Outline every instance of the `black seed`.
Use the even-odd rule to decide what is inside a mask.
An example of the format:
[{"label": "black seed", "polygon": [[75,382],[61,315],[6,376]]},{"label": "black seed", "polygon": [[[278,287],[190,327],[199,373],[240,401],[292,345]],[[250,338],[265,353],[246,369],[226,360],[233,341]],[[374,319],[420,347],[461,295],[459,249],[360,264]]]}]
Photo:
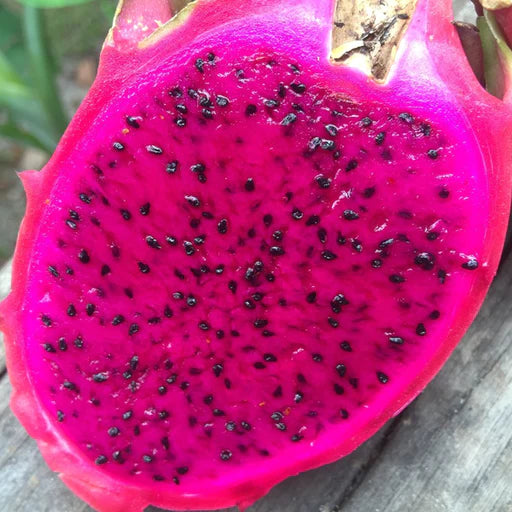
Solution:
[{"label": "black seed", "polygon": [[272,99],[268,99],[264,101],[265,106],[272,109],[277,108],[280,104],[280,102],[276,100]]},{"label": "black seed", "polygon": [[117,142],[117,141],[112,144],[113,149],[117,151],[121,151],[125,149],[125,147],[121,142]]},{"label": "black seed", "polygon": [[385,384],[389,381],[389,377],[384,373],[380,371],[377,372],[377,377],[380,383]]},{"label": "black seed", "polygon": [[129,335],[133,335],[139,332],[140,328],[138,324],[134,323],[132,323],[129,328]]},{"label": "black seed", "polygon": [[339,322],[335,319],[331,317],[328,317],[328,323],[332,326],[330,327],[337,328],[339,326]]},{"label": "black seed", "polygon": [[177,244],[177,240],[176,237],[172,236],[167,236],[166,239],[167,243],[169,243],[171,245],[175,245]]},{"label": "black seed", "polygon": [[320,221],[320,217],[317,215],[312,215],[307,219],[306,223],[306,227],[307,226],[317,225]]},{"label": "black seed", "polygon": [[89,262],[90,262],[90,257],[88,253],[85,249],[81,249],[78,255],[78,257],[79,261],[85,264]]},{"label": "black seed", "polygon": [[229,450],[222,450],[220,453],[220,459],[223,461],[229,461],[232,457],[232,452]]},{"label": "black seed", "polygon": [[138,121],[142,119],[140,117],[128,116],[127,115],[126,120],[127,124],[133,128],[137,129],[140,128],[140,125]]},{"label": "black seed", "polygon": [[353,159],[349,161],[346,166],[345,169],[346,172],[349,172],[356,169],[358,166],[358,161],[354,159]]},{"label": "black seed", "polygon": [[150,272],[150,267],[146,264],[142,262],[138,262],[138,266],[141,273],[146,274]]},{"label": "black seed", "polygon": [[427,233],[426,238],[431,241],[433,241],[437,239],[440,235],[440,233],[431,231],[433,232],[431,232]]},{"label": "black seed", "polygon": [[105,382],[107,379],[108,381],[108,374],[104,373],[93,374],[92,377],[93,381],[98,383]]},{"label": "black seed", "polygon": [[265,353],[263,357],[266,362],[275,362],[277,361],[277,357],[274,354],[270,353]]},{"label": "black seed", "polygon": [[248,309],[252,309],[251,310],[256,308],[256,306],[250,299],[246,299],[244,302],[244,306]]},{"label": "black seed", "polygon": [[72,304],[70,304],[67,309],[67,315],[71,317],[72,317],[76,316],[77,312],[75,306]]},{"label": "black seed", "polygon": [[70,219],[67,219],[66,222],[67,226],[74,230],[76,230],[77,226],[76,222]]},{"label": "black seed", "polygon": [[111,437],[115,437],[119,435],[120,433],[120,432],[119,428],[115,427],[112,427],[108,429],[108,435]]},{"label": "black seed", "polygon": [[92,316],[96,309],[96,307],[94,304],[88,303],[86,306],[86,313],[88,316]]},{"label": "black seed", "polygon": [[63,386],[65,389],[72,390],[76,390],[77,388],[75,384],[69,381],[65,381],[63,382]]},{"label": "black seed", "polygon": [[419,266],[424,270],[430,270],[434,267],[435,261],[435,257],[431,253],[423,252],[418,254],[415,258],[415,264]]},{"label": "black seed", "polygon": [[268,324],[268,320],[264,319],[256,319],[254,322],[254,326],[257,328],[262,328],[267,326]]},{"label": "black seed", "polygon": [[477,269],[479,265],[477,260],[473,258],[472,258],[465,262],[461,265],[462,267],[463,268],[467,270],[475,270]]},{"label": "black seed", "polygon": [[370,127],[373,123],[372,119],[369,117],[363,117],[361,121],[361,125],[364,127]]},{"label": "black seed", "polygon": [[50,265],[48,268],[49,273],[53,275],[53,276],[57,278],[61,276],[55,267]]},{"label": "black seed", "polygon": [[195,66],[197,70],[201,73],[204,73],[204,60],[200,58],[198,58],[195,62]]},{"label": "black seed", "polygon": [[360,241],[356,240],[352,240],[352,246],[355,251],[359,252],[359,253],[363,251],[363,246]]},{"label": "black seed", "polygon": [[329,134],[330,135],[333,137],[337,136],[338,132],[338,128],[334,125],[332,124],[328,124],[324,126],[326,127],[325,128]]},{"label": "black seed", "polygon": [[187,466],[180,466],[182,467],[178,467],[176,470],[179,475],[186,475],[184,474],[188,473],[189,469]]},{"label": "black seed", "polygon": [[329,188],[331,184],[331,180],[328,178],[322,175],[320,175],[316,177],[315,180],[320,188],[325,189]]},{"label": "black seed", "polygon": [[193,255],[196,251],[196,250],[193,245],[192,242],[188,241],[184,241],[183,245],[185,250],[185,253],[189,256]]},{"label": "black seed", "polygon": [[210,327],[208,323],[204,321],[202,321],[198,323],[198,326],[201,330],[206,331],[210,329]]},{"label": "black seed", "polygon": [[375,139],[375,143],[379,146],[382,145],[385,139],[386,135],[386,133],[384,132],[380,132],[376,135]]},{"label": "black seed", "polygon": [[292,218],[295,220],[300,220],[303,218],[304,214],[302,211],[297,208],[294,208],[292,211]]},{"label": "black seed", "polygon": [[281,422],[277,422],[279,423],[275,423],[275,427],[279,430],[282,431],[286,431],[287,428],[285,424]]},{"label": "black seed", "polygon": [[319,228],[317,234],[319,239],[322,244],[325,244],[327,239],[327,231],[323,228]]},{"label": "black seed", "polygon": [[108,458],[104,455],[99,455],[95,460],[95,464],[98,465],[102,465],[108,462]]},{"label": "black seed", "polygon": [[306,85],[302,83],[292,83],[291,85],[290,83],[290,88],[297,94],[301,95],[305,93],[306,89]]},{"label": "black seed", "polygon": [[91,197],[84,193],[80,193],[79,195],[79,199],[83,202],[87,204],[90,204],[91,202]]},{"label": "black seed", "polygon": [[216,408],[215,407],[212,412],[214,416],[218,417],[225,416],[225,412],[223,410]]},{"label": "black seed", "polygon": [[317,297],[317,292],[313,291],[314,292],[310,292],[306,297],[306,301],[311,304],[315,302]]},{"label": "black seed", "polygon": [[402,337],[396,336],[391,336],[388,338],[391,343],[396,345],[400,345],[404,344],[404,340]]},{"label": "black seed", "polygon": [[344,409],[340,409],[340,416],[344,419],[346,419],[350,416],[349,415],[348,411]]},{"label": "black seed", "polygon": [[343,212],[343,216],[345,220],[347,220],[351,221],[359,219],[359,214],[352,210],[348,209]]},{"label": "black seed", "polygon": [[428,150],[427,154],[429,158],[434,160],[438,158],[439,154],[438,150],[433,149],[429,149],[431,150]]},{"label": "black seed", "polygon": [[145,240],[146,240],[147,245],[152,248],[159,249],[161,249],[161,247],[157,240],[152,236],[148,235]]},{"label": "black seed", "polygon": [[51,318],[47,315],[43,314],[41,317],[41,321],[45,327],[50,327],[52,326],[52,322]]},{"label": "black seed", "polygon": [[345,391],[344,387],[336,383],[335,383],[333,387],[334,391],[337,395],[343,395]]},{"label": "black seed", "polygon": [[49,343],[44,343],[43,346],[44,350],[49,353],[55,353],[56,351],[56,349]]},{"label": "black seed", "polygon": [[235,294],[237,290],[237,286],[238,286],[236,281],[232,280],[230,280],[228,284],[228,287],[230,291],[234,294]]},{"label": "black seed", "polygon": [[199,207],[200,205],[200,200],[195,196],[190,195],[186,195],[185,198],[193,207]]},{"label": "black seed", "polygon": [[282,240],[284,235],[283,235],[282,231],[278,230],[277,230],[272,234],[272,238],[277,241],[281,241]]},{"label": "black seed", "polygon": [[414,121],[414,117],[409,113],[402,113],[398,115],[399,119],[407,124],[412,124]]},{"label": "black seed", "polygon": [[155,145],[147,145],[146,148],[147,152],[151,154],[157,155],[161,155],[163,152],[162,148],[159,147]]},{"label": "black seed", "polygon": [[111,269],[108,265],[104,264],[101,269],[101,275],[104,276],[105,276],[111,273]]},{"label": "black seed", "polygon": [[187,123],[186,119],[180,116],[179,116],[174,119],[174,122],[177,126],[181,128],[185,127]]},{"label": "black seed", "polygon": [[285,252],[283,248],[278,246],[273,246],[271,247],[270,247],[269,251],[271,255],[280,256],[285,254]]},{"label": "black seed", "polygon": [[163,395],[167,393],[167,388],[164,386],[159,386],[157,390],[157,391],[159,395]]},{"label": "black seed", "polygon": [[288,126],[296,122],[297,118],[297,115],[294,113],[289,113],[283,118],[280,124],[283,126]]},{"label": "black seed", "polygon": [[345,351],[348,352],[352,352],[352,348],[350,343],[347,341],[342,341],[340,344],[340,348]]},{"label": "black seed", "polygon": [[304,395],[301,391],[297,391],[294,396],[294,401],[297,403],[301,402],[303,400],[304,396]]},{"label": "black seed", "polygon": [[175,87],[169,91],[169,95],[175,97],[175,98],[179,98],[183,96],[183,92],[179,87]]},{"label": "black seed", "polygon": [[344,377],[346,373],[346,367],[344,364],[340,363],[335,366],[336,371],[340,377]]},{"label": "black seed", "polygon": [[150,203],[144,203],[139,209],[141,215],[146,216],[150,213],[150,209],[151,207]]},{"label": "black seed", "polygon": [[131,214],[128,210],[124,209],[121,209],[120,211],[121,215],[125,221],[126,219],[127,221],[131,219]]},{"label": "black seed", "polygon": [[68,347],[67,342],[66,344],[65,338],[61,337],[60,339],[59,337],[58,344],[59,350],[64,351],[66,351]]},{"label": "black seed", "polygon": [[266,329],[262,331],[262,336],[267,337],[271,337],[275,336],[275,333]]},{"label": "black seed", "polygon": [[335,142],[332,140],[326,139],[322,139],[320,145],[320,147],[324,150],[329,151],[333,151],[335,148]]},{"label": "black seed", "polygon": [[365,189],[364,188],[363,195],[366,198],[370,198],[375,194],[376,188],[374,187],[369,187]]},{"label": "black seed", "polygon": [[263,222],[266,227],[268,227],[272,224],[273,220],[273,216],[270,214],[265,214],[263,217]]},{"label": "black seed", "polygon": [[332,252],[333,251],[328,250],[324,250],[321,254],[322,258],[328,261],[332,261],[336,259],[337,259],[337,255]]},{"label": "black seed", "polygon": [[228,224],[227,219],[224,219],[220,220],[217,226],[217,229],[220,234],[224,234],[227,233],[228,229]]},{"label": "black seed", "polygon": [[257,113],[257,106],[253,104],[248,104],[245,111],[246,116],[251,116]]},{"label": "black seed", "polygon": [[426,329],[425,325],[423,323],[419,323],[416,328],[416,334],[420,336],[425,336],[427,332]]},{"label": "black seed", "polygon": [[178,166],[178,161],[174,160],[175,161],[168,162],[166,166],[166,172],[170,174],[174,174],[177,170]]},{"label": "black seed", "polygon": [[371,264],[373,268],[381,268],[383,263],[383,261],[382,260],[377,258],[377,259],[372,260]]},{"label": "black seed", "polygon": [[216,98],[216,102],[219,107],[227,107],[229,104],[230,103],[228,98],[224,96],[220,95],[219,94]]},{"label": "black seed", "polygon": [[393,274],[389,276],[389,278],[390,282],[395,283],[401,283],[405,282],[405,278],[402,276],[398,274]]},{"label": "black seed", "polygon": [[322,139],[319,137],[315,137],[311,139],[308,144],[308,150],[310,151],[314,151],[319,147],[321,146]]},{"label": "black seed", "polygon": [[439,192],[439,197],[443,199],[445,199],[449,197],[450,193],[446,188],[442,188]]},{"label": "black seed", "polygon": [[254,179],[252,178],[248,178],[245,184],[245,190],[249,192],[251,192],[255,190],[255,186]]},{"label": "black seed", "polygon": [[202,116],[206,119],[213,119],[214,115],[214,113],[212,110],[205,108],[203,108],[202,111]]}]

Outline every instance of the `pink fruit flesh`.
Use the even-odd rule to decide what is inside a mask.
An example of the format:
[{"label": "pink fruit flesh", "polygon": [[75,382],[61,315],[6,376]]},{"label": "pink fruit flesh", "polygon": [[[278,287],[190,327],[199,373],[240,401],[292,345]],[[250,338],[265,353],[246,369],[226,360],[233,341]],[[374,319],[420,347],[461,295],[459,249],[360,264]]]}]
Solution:
[{"label": "pink fruit flesh", "polygon": [[477,264],[486,196],[477,156],[465,152],[447,125],[390,108],[384,101],[359,103],[339,93],[327,77],[309,78],[318,70],[301,68],[289,57],[269,50],[247,48],[225,59],[218,47],[170,68],[164,66],[151,88],[111,108],[114,113],[93,129],[100,146],[88,144],[68,164],[53,192],[43,222],[45,229],[35,244],[32,279],[27,291],[25,324],[29,372],[37,379],[39,398],[58,421],[64,434],[98,464],[105,462],[109,473],[142,482],[153,479],[179,482],[184,490],[194,492],[208,480],[222,479],[253,464],[274,465],[309,449],[323,434],[344,436],[397,388],[403,387],[415,365],[429,359],[451,324],[458,294],[469,291]]},{"label": "pink fruit flesh", "polygon": [[421,2],[387,84],[377,85],[356,71],[328,64],[326,42],[332,26],[332,6],[311,0],[292,1],[238,0],[231,10],[222,0],[201,1],[186,23],[141,50],[132,45],[130,24],[124,26],[119,46],[105,46],[99,78],[44,172],[23,174],[30,204],[16,252],[14,292],[1,307],[16,412],[51,465],[78,494],[102,512],[139,512],[150,503],[176,509],[250,504],[287,476],[332,461],[354,449],[420,392],[451,352],[476,313],[496,269],[508,214],[510,144],[504,143],[512,121],[503,104],[482,92],[461,53],[458,37],[447,16],[445,2]]}]

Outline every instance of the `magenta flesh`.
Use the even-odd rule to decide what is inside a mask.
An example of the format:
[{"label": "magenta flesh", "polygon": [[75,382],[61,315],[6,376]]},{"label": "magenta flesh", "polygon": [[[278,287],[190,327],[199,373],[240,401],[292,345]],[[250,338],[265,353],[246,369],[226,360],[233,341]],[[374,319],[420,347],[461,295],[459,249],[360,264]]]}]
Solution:
[{"label": "magenta flesh", "polygon": [[35,246],[26,298],[27,365],[42,404],[58,420],[61,434],[109,473],[132,482],[179,485],[189,493],[240,473],[290,458],[301,459],[328,434],[342,436],[373,413],[436,351],[450,324],[458,297],[468,292],[478,264],[478,242],[483,236],[478,218],[486,208],[486,189],[472,150],[457,144],[457,136],[441,118],[424,118],[412,109],[400,110],[377,98],[364,102],[343,93],[330,77],[296,63],[292,58],[265,48],[246,48],[223,59],[221,49],[215,47],[178,65],[164,65],[151,86],[142,79],[89,132],[101,145],[87,143],[73,155],[55,185]]}]

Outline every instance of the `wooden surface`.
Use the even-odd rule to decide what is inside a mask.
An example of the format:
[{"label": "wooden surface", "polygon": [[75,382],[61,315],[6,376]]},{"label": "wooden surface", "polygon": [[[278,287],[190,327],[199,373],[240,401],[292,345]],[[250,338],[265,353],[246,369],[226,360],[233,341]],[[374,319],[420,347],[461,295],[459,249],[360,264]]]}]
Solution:
[{"label": "wooden surface", "polygon": [[[380,432],[351,455],[333,464],[288,480],[251,508],[252,512],[512,512],[512,256],[508,257],[478,318],[447,364],[422,395],[398,417],[386,425]],[[47,467],[41,457],[34,441],[30,439],[9,410],[8,401],[10,386],[5,370],[2,347],[0,354],[0,512],[92,512],[90,508],[73,495]],[[5,293],[9,270],[6,266],[0,274],[0,293]]]}]

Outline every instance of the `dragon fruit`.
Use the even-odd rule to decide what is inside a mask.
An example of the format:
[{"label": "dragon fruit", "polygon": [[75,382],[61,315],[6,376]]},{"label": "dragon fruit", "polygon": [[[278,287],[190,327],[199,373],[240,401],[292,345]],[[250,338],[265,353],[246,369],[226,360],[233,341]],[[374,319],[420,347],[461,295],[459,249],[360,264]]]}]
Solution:
[{"label": "dragon fruit", "polygon": [[420,0],[392,18],[404,37],[390,53],[391,69],[376,80],[339,58],[339,34],[343,2],[331,0],[197,0],[176,14],[164,0],[122,2],[103,51],[97,80],[45,169],[21,173],[29,201],[14,260],[13,291],[0,308],[13,391],[12,407],[50,465],[75,492],[99,511],[141,512],[149,503],[176,510],[249,505],[286,477],[346,456],[415,398],[443,364],[475,316],[497,268],[508,216],[510,196],[511,115],[507,105],[483,91],[471,70],[451,21],[448,0]]}]

